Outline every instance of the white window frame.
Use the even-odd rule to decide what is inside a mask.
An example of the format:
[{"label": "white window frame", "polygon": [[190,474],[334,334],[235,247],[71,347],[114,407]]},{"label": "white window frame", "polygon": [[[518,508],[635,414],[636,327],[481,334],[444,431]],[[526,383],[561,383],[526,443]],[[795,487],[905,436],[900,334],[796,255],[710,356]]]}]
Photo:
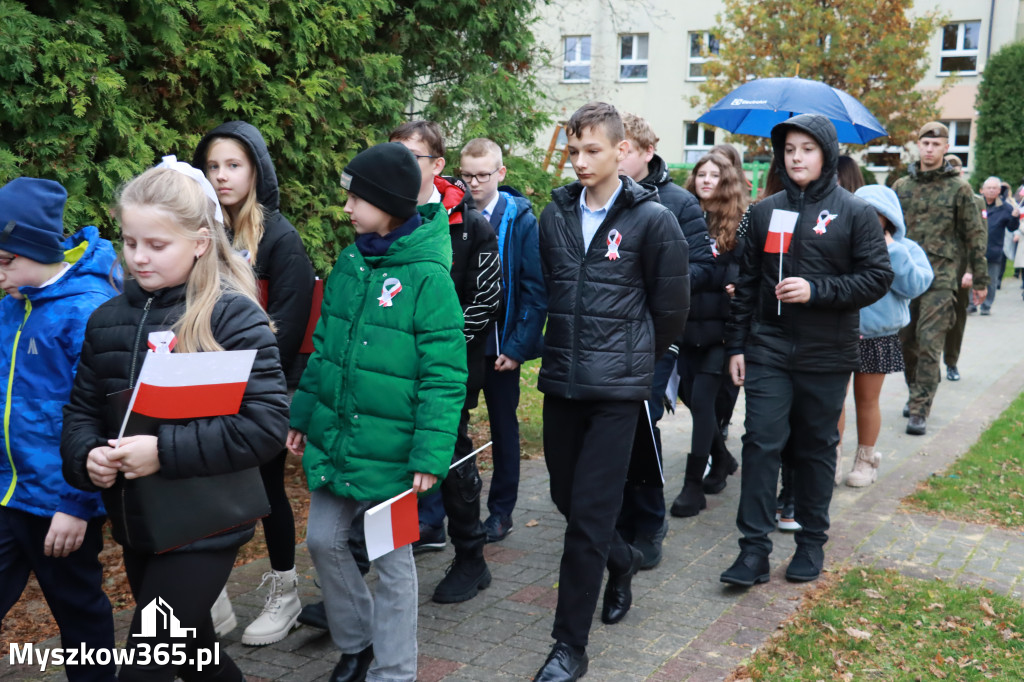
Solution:
[{"label": "white window frame", "polygon": [[892,170],[891,166],[868,164],[868,158],[870,154],[886,153],[902,155],[905,151],[904,147],[897,145],[871,145],[865,151],[863,160],[866,165],[867,169],[873,172],[888,172]]},{"label": "white window frame", "polygon": [[[715,59],[719,53],[717,49],[712,52],[710,47],[711,45],[711,40],[714,35],[712,31],[690,31],[687,35],[687,44],[688,56],[687,75],[686,80],[695,82],[708,80],[706,75],[696,76],[692,75],[692,66],[705,64]],[[691,52],[692,46],[692,36],[695,34],[700,35],[702,48],[699,56],[693,56]],[[708,49],[708,54],[704,55],[704,49]],[[716,48],[718,47],[718,42],[716,38],[715,44]]]},{"label": "white window frame", "polygon": [[[951,22],[943,25],[940,32],[939,75],[946,76],[956,73],[962,75],[978,75],[978,61],[980,57],[981,25],[981,20]],[[943,59],[954,57],[974,57],[975,65],[974,70],[953,71],[943,70],[942,65]],[[971,49],[963,49],[967,24],[978,24],[978,47]],[[942,44],[946,27],[954,24],[958,27],[957,38],[957,47],[953,49],[943,49]]]},{"label": "white window frame", "polygon": [[[941,121],[949,130],[949,148],[946,154],[966,155],[966,161],[961,157],[965,173],[971,170],[973,161],[971,143],[970,133],[973,121],[970,119],[959,119],[955,120],[945,120]],[[957,132],[966,125],[967,131],[968,142],[965,146],[956,144]]]},{"label": "white window frame", "polygon": [[[619,61],[618,80],[621,82],[645,82],[649,80],[649,71],[650,39],[647,33],[640,34],[620,34],[619,39]],[[645,67],[646,76],[641,77],[623,77],[623,67],[640,66]],[[629,59],[622,58],[622,48],[627,39],[631,39],[632,42],[630,54],[633,56]],[[647,57],[642,59],[636,57],[639,51],[639,47],[641,43],[641,39],[645,39],[647,46]]]},{"label": "white window frame", "polygon": [[[567,35],[563,36],[563,56],[562,83],[590,83],[591,59],[583,60],[583,42],[585,39],[592,50],[592,35],[578,34],[580,35]],[[586,67],[587,74],[586,78],[566,78],[566,69],[571,67],[576,68]],[[568,41],[571,39],[576,39],[576,43],[572,61],[569,58]],[[592,57],[592,51],[589,56]]]},{"label": "white window frame", "polygon": [[[683,150],[683,159],[684,163],[695,163],[713,148],[717,142],[715,139],[716,133],[716,129],[712,126],[708,126],[692,121],[684,121]],[[698,143],[694,145],[687,144],[689,129],[690,126],[698,126]],[[710,143],[706,142],[706,134],[710,132],[712,139]]]}]

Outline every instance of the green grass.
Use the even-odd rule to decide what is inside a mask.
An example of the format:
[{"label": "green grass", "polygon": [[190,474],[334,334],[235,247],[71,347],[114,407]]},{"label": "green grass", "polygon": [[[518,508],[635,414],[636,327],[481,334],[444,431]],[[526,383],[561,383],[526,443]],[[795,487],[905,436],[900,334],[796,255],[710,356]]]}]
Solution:
[{"label": "green grass", "polygon": [[1011,528],[1024,528],[1024,394],[1021,394],[982,435],[976,443],[944,472],[934,475],[922,483],[916,492],[904,499],[904,503],[915,510],[941,514],[949,517],[980,523],[989,523]]},{"label": "green grass", "polygon": [[977,588],[905,577],[896,572],[855,568],[811,598],[813,603],[785,625],[781,634],[759,649],[748,663],[737,671],[731,679],[774,680],[876,680],[888,682],[946,679],[959,681],[1024,679],[1024,608],[1019,601]]},{"label": "green grass", "polygon": [[[522,458],[527,459],[538,457],[543,455],[542,432],[542,410],[543,396],[537,389],[537,383],[540,367],[540,358],[523,364],[520,373],[520,399],[517,414],[519,419],[521,452]],[[477,448],[490,439],[488,416],[482,392],[478,407],[471,411],[470,434]],[[485,451],[478,458],[479,467],[487,471],[491,468],[490,451]]]}]

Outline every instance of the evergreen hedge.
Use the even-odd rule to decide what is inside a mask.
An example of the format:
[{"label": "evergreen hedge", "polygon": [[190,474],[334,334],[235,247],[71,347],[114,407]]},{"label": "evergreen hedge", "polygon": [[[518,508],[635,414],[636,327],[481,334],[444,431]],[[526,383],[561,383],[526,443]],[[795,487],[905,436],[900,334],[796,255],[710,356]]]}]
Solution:
[{"label": "evergreen hedge", "polygon": [[978,188],[989,176],[997,176],[1016,187],[1024,176],[1024,105],[1020,100],[1021,85],[1024,74],[1024,43],[1016,42],[1005,46],[989,58],[985,66],[976,101],[978,114],[974,148],[975,154],[971,179],[972,186]]},{"label": "evergreen hedge", "polygon": [[[365,146],[383,140],[389,130],[410,116],[434,118],[454,135],[488,132],[503,145],[529,142],[545,118],[535,110],[536,84],[527,74],[537,51],[526,21],[531,2],[486,3],[479,0],[173,0],[54,0],[32,3],[0,1],[0,184],[22,174],[60,181],[69,192],[65,223],[69,230],[90,223],[115,236],[109,210],[118,187],[170,152],[187,161],[203,133],[225,120],[240,119],[253,123],[266,137],[281,180],[282,210],[299,229],[316,268],[325,273],[353,234],[343,214],[339,175],[346,162]],[[461,61],[450,61],[453,54],[467,54]]]}]

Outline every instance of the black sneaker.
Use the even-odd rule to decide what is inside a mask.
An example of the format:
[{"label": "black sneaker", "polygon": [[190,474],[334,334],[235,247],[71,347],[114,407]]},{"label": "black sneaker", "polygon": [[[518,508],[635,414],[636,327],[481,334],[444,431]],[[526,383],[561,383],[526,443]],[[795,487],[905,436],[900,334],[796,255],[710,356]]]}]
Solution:
[{"label": "black sneaker", "polygon": [[823,566],[824,556],[823,547],[799,544],[785,574],[786,579],[793,582],[808,582],[816,580],[820,576]]},{"label": "black sneaker", "polygon": [[925,435],[926,431],[926,421],[924,417],[917,415],[911,415],[906,428],[906,433],[910,435]]},{"label": "black sneaker", "polygon": [[500,516],[492,514],[483,524],[486,536],[486,542],[491,543],[498,542],[506,538],[512,529],[513,523],[511,517],[507,516]]},{"label": "black sneaker", "polygon": [[952,381],[960,381],[961,377],[956,366],[948,366],[947,369],[947,380]]},{"label": "black sneaker", "polygon": [[668,529],[668,523],[665,519],[660,529],[650,534],[638,534],[631,543],[635,548],[639,550],[643,558],[640,565],[640,570],[649,570],[655,568],[660,562],[662,558],[662,544]]},{"label": "black sneaker", "polygon": [[420,531],[420,539],[414,542],[412,546],[414,554],[431,551],[442,551],[446,546],[446,534],[443,526],[435,527],[420,523],[419,527]]},{"label": "black sneaker", "polygon": [[720,582],[747,587],[760,583],[768,582],[770,578],[770,566],[768,557],[750,552],[742,551],[732,566],[720,575]]},{"label": "black sneaker", "polygon": [[486,563],[482,557],[477,559],[461,559],[457,555],[447,569],[445,576],[437,586],[431,599],[437,603],[457,603],[467,601],[476,596],[478,592],[489,587],[492,581],[492,577]]}]

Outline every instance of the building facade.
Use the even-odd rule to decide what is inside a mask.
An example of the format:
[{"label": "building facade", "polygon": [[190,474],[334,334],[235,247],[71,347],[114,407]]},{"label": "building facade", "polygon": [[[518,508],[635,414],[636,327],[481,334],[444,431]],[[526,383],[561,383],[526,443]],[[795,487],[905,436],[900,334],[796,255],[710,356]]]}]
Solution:
[{"label": "building facade", "polygon": [[[540,19],[533,28],[538,41],[552,51],[553,60],[537,74],[549,98],[550,112],[556,121],[564,121],[577,107],[596,98],[646,118],[660,137],[659,152],[669,163],[693,163],[714,144],[726,141],[726,131],[693,123],[705,110],[691,105],[703,80],[702,65],[719,49],[712,29],[723,6],[721,0],[554,0],[539,7]],[[951,126],[951,151],[958,154],[970,170],[973,150],[976,93],[987,58],[1002,46],[1024,37],[1024,0],[939,0],[925,9],[935,8],[949,18],[933,37],[929,50],[929,67],[918,88],[936,88],[955,71],[960,79],[940,98],[941,118]],[[871,168],[884,172],[895,155],[910,153],[905,149],[881,145],[867,148],[862,159]],[[551,129],[539,135],[538,144],[546,149],[551,140]]]}]

